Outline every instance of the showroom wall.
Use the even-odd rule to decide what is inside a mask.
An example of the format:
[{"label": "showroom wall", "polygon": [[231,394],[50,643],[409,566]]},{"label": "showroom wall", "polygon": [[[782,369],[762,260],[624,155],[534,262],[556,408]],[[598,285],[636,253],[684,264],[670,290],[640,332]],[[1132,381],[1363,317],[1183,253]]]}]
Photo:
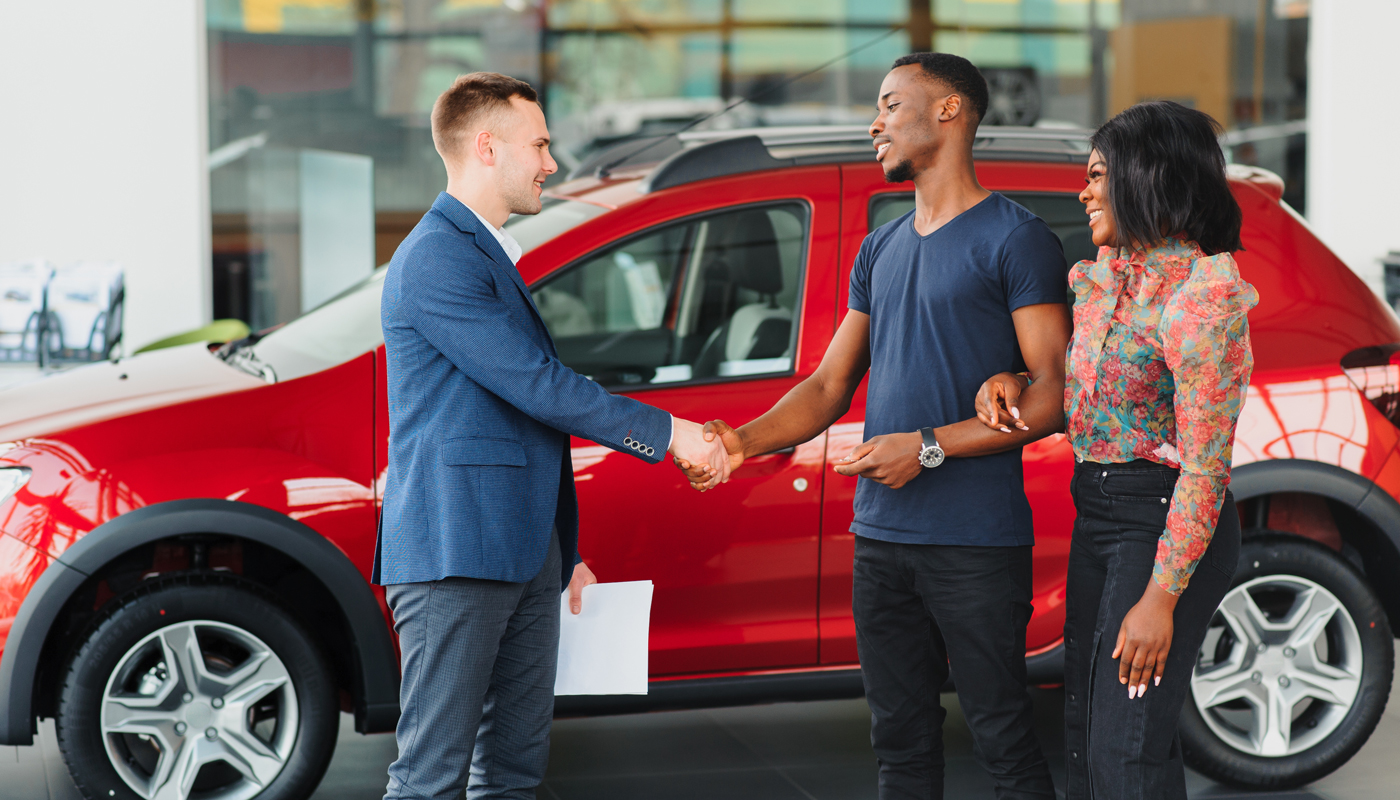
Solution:
[{"label": "showroom wall", "polygon": [[1382,287],[1383,268],[1380,261],[1389,251],[1400,251],[1400,90],[1395,83],[1400,71],[1395,58],[1395,32],[1400,29],[1400,4],[1394,0],[1312,0],[1312,47],[1310,52],[1308,114],[1309,122],[1308,217],[1318,235],[1379,293]]},{"label": "showroom wall", "polygon": [[210,265],[204,3],[185,0],[114,2],[107,0],[10,0],[0,4],[0,233],[0,264],[39,256],[60,265],[81,260],[119,261],[126,270],[125,346],[128,352],[152,340],[205,324],[210,315]]}]

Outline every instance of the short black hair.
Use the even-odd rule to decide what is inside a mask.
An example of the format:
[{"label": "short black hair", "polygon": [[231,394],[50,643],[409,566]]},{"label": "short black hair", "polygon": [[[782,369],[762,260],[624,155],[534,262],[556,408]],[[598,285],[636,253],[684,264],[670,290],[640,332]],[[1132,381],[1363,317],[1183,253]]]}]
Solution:
[{"label": "short black hair", "polygon": [[895,61],[891,69],[913,64],[919,65],[926,76],[944,83],[967,102],[975,112],[977,124],[984,118],[989,104],[989,93],[986,80],[978,68],[965,58],[948,53],[934,52],[918,52],[901,57]]},{"label": "short black hair", "polygon": [[1229,187],[1224,156],[1218,139],[1223,127],[1208,114],[1170,101],[1154,101],[1137,104],[1116,115],[1093,134],[1090,141],[1107,165],[1107,201],[1116,224],[1119,247],[1151,247],[1162,243],[1166,236],[1181,236],[1195,242],[1209,255],[1241,250],[1242,212]]}]

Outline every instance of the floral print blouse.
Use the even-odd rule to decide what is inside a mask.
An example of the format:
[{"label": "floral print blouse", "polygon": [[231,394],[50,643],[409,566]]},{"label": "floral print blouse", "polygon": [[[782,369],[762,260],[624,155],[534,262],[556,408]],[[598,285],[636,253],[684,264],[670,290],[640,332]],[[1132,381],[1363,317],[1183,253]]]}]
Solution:
[{"label": "floral print blouse", "polygon": [[1081,261],[1070,270],[1069,283],[1076,296],[1073,334],[1068,355],[1065,401],[1067,432],[1077,459],[1116,464],[1142,458],[1181,469],[1154,565],[1154,579],[1166,591],[1180,595],[1213,536],[1229,479],[1235,428],[1253,366],[1247,312],[1259,301],[1256,289],[1241,278],[1230,254],[1206,256],[1195,242],[1169,238],[1162,245],[1143,251],[1102,247],[1096,261]]}]

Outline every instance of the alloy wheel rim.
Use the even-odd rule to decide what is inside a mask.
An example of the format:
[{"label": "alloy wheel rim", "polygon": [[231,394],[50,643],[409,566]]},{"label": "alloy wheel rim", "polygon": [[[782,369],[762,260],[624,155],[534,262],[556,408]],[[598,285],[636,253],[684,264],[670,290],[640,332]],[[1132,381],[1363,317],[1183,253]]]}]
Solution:
[{"label": "alloy wheel rim", "polygon": [[206,619],[168,625],[145,637],[123,655],[108,680],[102,696],[100,723],[106,752],[113,767],[128,786],[145,800],[185,800],[195,793],[211,800],[246,800],[260,793],[280,774],[296,742],[300,708],[290,674],[277,654],[256,636],[235,626]]},{"label": "alloy wheel rim", "polygon": [[1254,579],[1232,589],[1220,604],[1198,658],[1191,682],[1192,698],[1211,732],[1232,748],[1250,755],[1275,758],[1293,755],[1310,749],[1336,730],[1355,703],[1364,670],[1361,642],[1354,620],[1337,597],[1319,584],[1297,576],[1274,575]]}]

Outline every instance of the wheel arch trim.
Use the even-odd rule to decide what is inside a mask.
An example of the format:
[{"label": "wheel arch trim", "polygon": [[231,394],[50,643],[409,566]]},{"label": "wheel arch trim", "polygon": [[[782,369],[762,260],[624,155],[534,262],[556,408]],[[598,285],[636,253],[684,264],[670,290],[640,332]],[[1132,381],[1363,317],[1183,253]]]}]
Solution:
[{"label": "wheel arch trim", "polygon": [[1323,496],[1348,506],[1380,528],[1389,540],[1400,550],[1400,504],[1372,481],[1358,474],[1334,465],[1302,459],[1277,459],[1246,464],[1232,470],[1230,488],[1237,501],[1280,492],[1299,492]]},{"label": "wheel arch trim", "polygon": [[354,687],[356,727],[363,733],[392,730],[397,721],[399,677],[396,652],[379,605],[363,576],[343,552],[309,526],[258,505],[218,499],[185,499],[150,505],[117,517],[92,530],[51,563],[21,603],[0,658],[0,745],[31,745],[35,731],[34,698],[41,654],[65,605],[86,580],[125,551],[159,540],[192,533],[219,534],[250,540],[278,551],[302,566],[325,587],[343,614],[356,659],[358,686]]}]

